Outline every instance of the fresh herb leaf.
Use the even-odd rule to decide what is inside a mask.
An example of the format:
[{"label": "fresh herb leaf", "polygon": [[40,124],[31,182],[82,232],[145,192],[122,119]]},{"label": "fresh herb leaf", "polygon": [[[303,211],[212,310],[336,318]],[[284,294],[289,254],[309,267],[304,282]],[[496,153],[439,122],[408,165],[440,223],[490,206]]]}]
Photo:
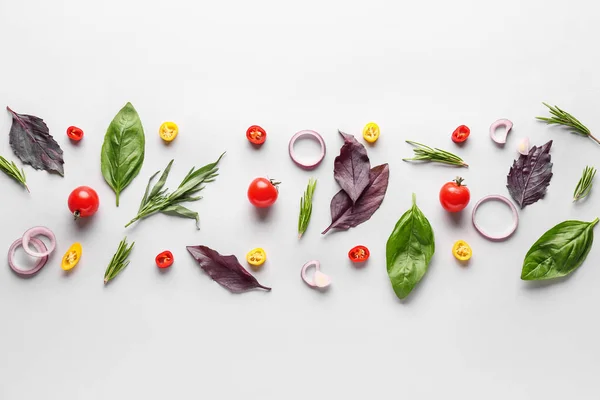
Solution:
[{"label": "fresh herb leaf", "polygon": [[552,140],[540,147],[533,146],[527,155],[520,155],[519,159],[514,161],[507,177],[507,187],[511,196],[521,208],[534,203],[544,197],[553,174],[552,169],[551,157],[549,153],[552,145]]},{"label": "fresh herb leaf", "polygon": [[147,217],[158,212],[197,220],[196,224],[199,230],[199,217],[198,213],[188,209],[179,203],[196,201],[203,197],[195,195],[205,188],[205,184],[214,181],[218,175],[218,170],[217,165],[225,153],[223,153],[216,162],[207,165],[197,170],[193,167],[180,184],[177,190],[172,193],[167,193],[168,189],[163,189],[174,160],[171,160],[152,189],[150,189],[152,181],[160,171],[155,173],[149,180],[147,187],[139,207],[138,213],[125,227],[129,226],[140,219]]},{"label": "fresh herb leaf", "polygon": [[117,114],[110,124],[105,135],[104,141],[101,152],[101,169],[105,180],[114,191],[116,195],[116,205],[119,206],[119,200],[120,194],[132,181],[137,176],[141,169],[144,160],[145,152],[145,139],[144,132],[139,115],[131,103],[127,103]]},{"label": "fresh herb leaf", "polygon": [[259,288],[269,291],[272,289],[262,285],[245,269],[240,264],[237,258],[233,255],[224,256],[213,250],[205,246],[200,245],[198,246],[186,246],[188,251],[206,273],[215,281],[233,293],[241,293],[252,289]]},{"label": "fresh herb leaf", "polygon": [[0,156],[0,170],[19,183],[29,191],[26,181],[26,177],[23,169],[19,169],[15,163],[11,161],[8,161],[5,157]]},{"label": "fresh herb leaf", "polygon": [[122,270],[128,266],[130,261],[127,260],[136,242],[132,242],[131,245],[128,245],[126,236],[120,243],[116,252],[110,262],[106,270],[104,277],[104,284],[108,283],[111,280],[117,276]]},{"label": "fresh herb leaf", "polygon": [[600,219],[596,218],[593,222],[576,221],[572,220],[560,223],[548,231],[531,247],[526,256],[522,267],[521,280],[542,280],[560,277],[568,275],[580,266],[586,258],[593,244],[593,229]]},{"label": "fresh herb leaf", "polygon": [[591,134],[590,130],[576,118],[569,113],[563,110],[556,106],[553,107],[546,103],[541,103],[548,108],[552,117],[536,117],[537,120],[543,121],[550,125],[554,124],[562,126],[573,129],[575,133],[588,137],[593,140],[600,145],[600,140]]},{"label": "fresh herb leaf", "polygon": [[579,200],[585,197],[589,194],[591,189],[593,185],[593,180],[597,171],[594,167],[586,166],[578,183],[575,189],[573,201]]},{"label": "fresh herb leaf", "polygon": [[316,188],[317,180],[311,178],[308,183],[308,185],[304,194],[300,201],[300,210],[298,226],[298,238],[301,238],[307,229],[312,213],[312,200],[315,189]]},{"label": "fresh herb leaf", "polygon": [[340,186],[348,195],[354,205],[369,183],[370,162],[366,149],[363,144],[359,143],[354,136],[338,131],[344,140],[344,144],[341,149],[340,155],[335,158],[334,167],[334,177]]},{"label": "fresh herb leaf", "polygon": [[43,120],[35,116],[15,113],[9,106],[7,109],[12,115],[13,120],[9,136],[10,140],[10,144],[14,152],[21,161],[26,164],[30,164],[34,169],[38,170],[55,171],[64,177],[64,167],[63,152],[58,144],[49,133],[48,127]]},{"label": "fresh herb leaf", "polygon": [[332,219],[331,225],[321,233],[326,234],[330,229],[345,230],[355,227],[371,218],[371,217],[380,206],[383,201],[387,190],[389,178],[389,164],[384,164],[372,168],[370,171],[370,177],[369,184],[361,196],[354,205],[346,192],[342,190],[337,193],[332,199],[330,207]]},{"label": "fresh herb leaf", "polygon": [[387,272],[394,290],[398,298],[403,299],[407,297],[427,272],[430,261],[435,251],[435,243],[433,230],[428,220],[416,205],[416,197],[413,193],[413,205],[408,211],[404,213],[396,225],[387,242],[386,253]]},{"label": "fresh herb leaf", "polygon": [[436,148],[432,148],[428,146],[412,141],[407,140],[406,142],[416,147],[413,150],[416,157],[403,159],[403,161],[416,161],[435,162],[464,167],[468,167],[468,164],[464,162],[461,158],[447,151]]}]

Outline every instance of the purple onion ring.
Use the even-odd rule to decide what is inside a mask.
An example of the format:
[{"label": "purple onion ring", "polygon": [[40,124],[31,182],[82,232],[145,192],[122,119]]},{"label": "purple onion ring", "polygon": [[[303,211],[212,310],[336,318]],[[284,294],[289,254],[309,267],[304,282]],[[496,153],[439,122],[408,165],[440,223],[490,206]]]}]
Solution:
[{"label": "purple onion ring", "polygon": [[[309,287],[319,289],[326,289],[331,283],[331,279],[326,275],[320,271],[320,262],[317,260],[313,260],[308,262],[302,267],[301,272],[301,276],[303,280]],[[315,270],[313,278],[311,280],[307,275],[307,269],[314,265]]]},{"label": "purple onion ring", "polygon": [[[506,139],[509,133],[513,126],[513,124],[510,120],[506,119],[499,119],[493,123],[490,127],[490,136],[493,141],[499,144],[506,144]],[[506,130],[503,137],[498,137],[495,135],[496,129],[502,126],[506,128]]]},{"label": "purple onion ring", "polygon": [[[48,259],[47,255],[39,258],[36,264],[32,269],[28,270],[24,270],[17,267],[14,262],[14,257],[16,249],[23,246],[23,240],[18,238],[10,247],[8,253],[8,262],[11,269],[18,275],[24,277],[30,277],[34,275],[40,271],[45,265]],[[31,238],[29,243],[31,243],[40,253],[47,251],[46,245],[40,240],[36,238]]]},{"label": "purple onion ring", "polygon": [[[512,235],[516,230],[518,226],[518,221],[519,221],[517,209],[509,199],[501,195],[489,195],[479,200],[474,207],[472,213],[472,222],[476,230],[484,237],[489,240],[496,241],[501,241],[506,239]],[[493,236],[488,234],[477,224],[476,217],[476,213],[480,205],[489,201],[499,201],[507,204],[510,208],[512,212],[513,216],[513,223],[508,232],[501,236]]]},{"label": "purple onion ring", "polygon": [[[299,166],[304,169],[309,170],[316,168],[320,164],[324,158],[326,153],[326,146],[324,141],[321,135],[315,131],[309,130],[303,130],[296,133],[291,139],[289,143],[289,154],[292,160]],[[311,164],[304,163],[298,159],[295,153],[294,148],[296,141],[303,137],[309,137],[315,139],[321,146],[319,159],[315,162]]]},{"label": "purple onion ring", "polygon": [[[33,257],[42,257],[47,256],[53,252],[55,248],[56,244],[56,239],[54,234],[49,228],[38,226],[30,229],[25,232],[22,238],[22,244],[24,249],[27,254]],[[39,235],[45,236],[49,239],[50,243],[49,247],[44,246],[44,252],[35,252],[29,247],[29,243],[33,236],[37,236]]]}]

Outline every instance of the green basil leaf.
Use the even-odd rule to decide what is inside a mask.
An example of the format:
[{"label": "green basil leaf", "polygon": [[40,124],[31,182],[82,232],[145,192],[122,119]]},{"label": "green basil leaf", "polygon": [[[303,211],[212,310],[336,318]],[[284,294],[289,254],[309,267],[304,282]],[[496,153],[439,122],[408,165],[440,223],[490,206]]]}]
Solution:
[{"label": "green basil leaf", "polygon": [[138,114],[131,103],[127,103],[114,118],[109,126],[104,139],[101,154],[101,167],[102,173],[106,181],[116,194],[116,205],[119,206],[119,198],[121,191],[127,187],[138,174],[143,164],[145,151],[145,138],[143,128]]},{"label": "green basil leaf", "polygon": [[387,271],[393,288],[397,296],[402,300],[408,296],[427,271],[431,259],[435,251],[435,243],[433,230],[429,222],[416,204],[416,197],[413,193],[413,207],[401,216],[387,242],[386,253]]},{"label": "green basil leaf", "polygon": [[597,218],[591,222],[569,220],[561,223],[544,233],[528,252],[523,264],[521,279],[526,280],[543,280],[566,276],[579,267],[583,262],[591,249],[593,242],[593,229],[600,219]]}]

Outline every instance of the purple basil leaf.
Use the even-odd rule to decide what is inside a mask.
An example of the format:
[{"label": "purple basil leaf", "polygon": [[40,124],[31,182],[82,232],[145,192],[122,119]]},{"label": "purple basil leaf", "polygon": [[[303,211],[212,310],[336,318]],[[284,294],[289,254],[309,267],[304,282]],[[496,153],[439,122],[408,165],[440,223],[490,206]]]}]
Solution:
[{"label": "purple basil leaf", "polygon": [[370,161],[365,147],[356,140],[354,136],[338,131],[342,136],[345,142],[340,151],[340,155],[335,158],[334,167],[334,177],[340,186],[350,198],[354,205],[369,183]]},{"label": "purple basil leaf", "polygon": [[507,187],[511,196],[521,208],[534,203],[544,197],[553,174],[552,169],[551,157],[549,153],[552,145],[552,140],[541,147],[533,146],[528,155],[521,155],[518,160],[515,160],[511,168],[507,177]]},{"label": "purple basil leaf", "polygon": [[262,288],[270,292],[271,288],[262,285],[247,271],[241,266],[237,258],[232,255],[225,256],[221,255],[216,251],[204,246],[186,246],[188,251],[200,265],[203,270],[215,281],[233,293],[240,293],[257,288]]},{"label": "purple basil leaf", "polygon": [[331,229],[346,230],[352,227],[355,227],[371,218],[374,213],[380,206],[386,193],[389,179],[389,164],[384,164],[372,168],[370,171],[370,180],[366,189],[354,205],[346,192],[342,190],[333,197],[330,208],[332,217],[332,224],[321,234],[325,234]]},{"label": "purple basil leaf", "polygon": [[14,152],[23,163],[29,164],[37,170],[42,169],[48,171],[55,171],[64,177],[64,168],[63,151],[50,134],[47,126],[42,119],[29,115],[16,113],[8,107],[6,108],[12,115],[13,120],[9,136],[11,146]]}]

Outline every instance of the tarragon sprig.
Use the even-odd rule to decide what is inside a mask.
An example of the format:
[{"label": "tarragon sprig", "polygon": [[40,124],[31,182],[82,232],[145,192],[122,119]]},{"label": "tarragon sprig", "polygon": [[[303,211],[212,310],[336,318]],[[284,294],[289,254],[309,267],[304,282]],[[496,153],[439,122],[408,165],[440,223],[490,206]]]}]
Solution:
[{"label": "tarragon sprig", "polygon": [[125,237],[120,243],[116,252],[110,262],[106,270],[104,277],[104,284],[108,283],[111,280],[115,277],[126,267],[127,267],[130,261],[127,259],[133,248],[136,242],[132,242],[129,246],[127,242],[127,237]]},{"label": "tarragon sprig", "polygon": [[18,182],[29,191],[26,181],[26,177],[23,169],[19,169],[13,161],[8,161],[5,157],[0,156],[0,170],[7,174],[8,176],[12,178]]},{"label": "tarragon sprig", "polygon": [[317,183],[316,179],[311,178],[308,183],[306,190],[303,196],[300,201],[300,210],[298,226],[298,238],[301,238],[305,232],[308,226],[311,217],[312,211],[312,199]]},{"label": "tarragon sprig", "polygon": [[593,140],[600,145],[600,140],[591,134],[590,130],[576,118],[569,113],[563,110],[556,106],[553,107],[546,103],[542,103],[548,108],[552,117],[536,117],[537,120],[543,121],[550,125],[554,124],[564,126],[573,129],[577,133],[581,135],[586,136]]},{"label": "tarragon sprig", "polygon": [[154,178],[160,171],[156,172],[149,180],[145,193],[143,197],[137,214],[125,227],[129,226],[135,222],[158,212],[197,220],[196,224],[199,230],[199,214],[181,205],[180,203],[196,201],[202,198],[196,195],[205,188],[204,184],[214,181],[218,175],[218,170],[217,165],[225,153],[223,153],[216,162],[207,165],[197,170],[193,167],[173,193],[167,193],[167,189],[163,189],[174,160],[170,161],[158,181],[150,191],[150,186]]},{"label": "tarragon sprig", "polygon": [[579,200],[585,197],[589,194],[593,184],[593,180],[597,171],[594,167],[586,166],[578,183],[575,189],[574,194],[573,201]]},{"label": "tarragon sprig", "polygon": [[407,140],[406,142],[416,147],[413,150],[416,157],[403,159],[403,161],[422,161],[435,162],[464,167],[468,167],[468,164],[464,162],[461,158],[447,151],[436,148],[432,148],[428,146],[412,141]]}]

